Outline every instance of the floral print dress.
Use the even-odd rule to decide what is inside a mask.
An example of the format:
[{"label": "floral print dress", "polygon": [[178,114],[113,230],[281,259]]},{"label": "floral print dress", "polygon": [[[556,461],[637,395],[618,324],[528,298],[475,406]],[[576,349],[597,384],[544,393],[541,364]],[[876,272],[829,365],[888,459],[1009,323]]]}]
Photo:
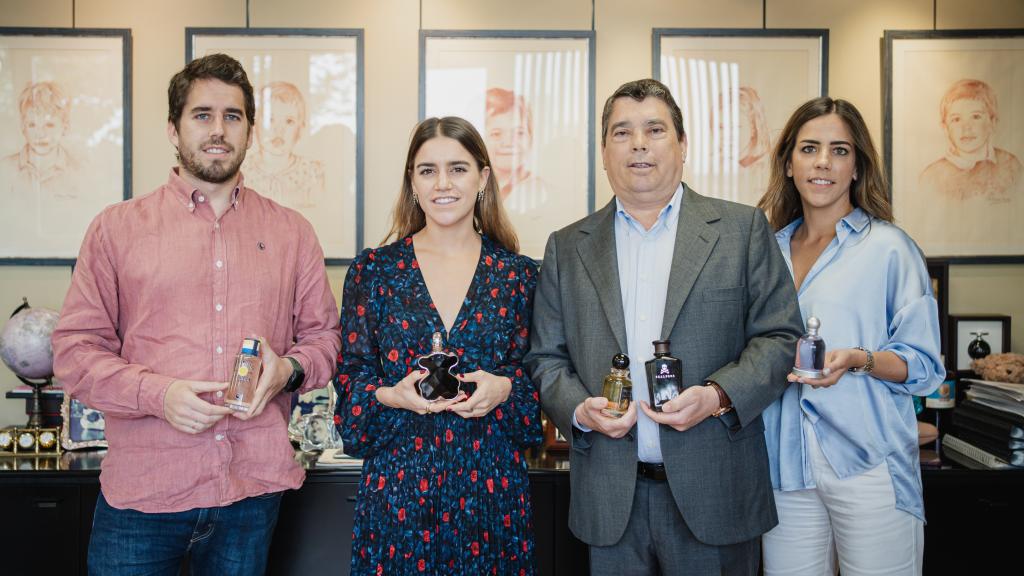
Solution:
[{"label": "floral print dress", "polygon": [[430,351],[432,333],[445,331],[416,262],[412,237],[361,253],[352,264],[345,280],[341,316],[343,340],[335,385],[339,391],[336,421],[347,454],[364,459],[352,538],[351,574],[402,574],[501,575],[534,574],[532,523],[525,449],[542,441],[538,392],[520,364],[528,346],[531,309],[538,268],[531,259],[508,252],[484,236],[476,272],[445,345],[459,355],[458,374],[480,369],[512,380],[510,397],[484,417],[465,419],[453,413],[420,414],[383,405],[375,399],[376,387],[394,385],[416,367],[415,360]]}]

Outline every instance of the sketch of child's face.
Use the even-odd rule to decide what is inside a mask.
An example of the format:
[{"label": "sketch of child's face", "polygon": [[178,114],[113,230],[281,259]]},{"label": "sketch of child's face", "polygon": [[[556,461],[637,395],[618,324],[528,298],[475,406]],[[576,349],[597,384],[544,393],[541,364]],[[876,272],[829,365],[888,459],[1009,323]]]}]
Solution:
[{"label": "sketch of child's face", "polygon": [[984,103],[978,100],[970,99],[958,99],[951,104],[944,119],[944,125],[951,144],[961,152],[972,153],[979,151],[989,142],[994,130],[994,123]]},{"label": "sketch of child's face", "polygon": [[32,153],[40,156],[47,155],[56,150],[64,134],[65,128],[63,122],[59,117],[30,108],[22,119],[22,132]]},{"label": "sketch of child's face", "polygon": [[274,155],[290,155],[294,147],[300,138],[301,124],[298,108],[295,103],[290,102],[272,101],[269,124],[263,119],[259,137],[263,152]]},{"label": "sketch of child's face", "polygon": [[525,163],[532,143],[528,127],[522,117],[518,123],[512,110],[507,112],[488,116],[486,120],[486,142],[491,160],[496,170],[503,172],[513,172]]}]

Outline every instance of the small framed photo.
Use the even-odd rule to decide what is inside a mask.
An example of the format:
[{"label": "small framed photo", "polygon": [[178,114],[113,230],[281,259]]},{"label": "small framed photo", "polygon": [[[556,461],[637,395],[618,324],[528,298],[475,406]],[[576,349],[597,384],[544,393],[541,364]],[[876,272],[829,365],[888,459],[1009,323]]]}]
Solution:
[{"label": "small framed photo", "polygon": [[420,34],[420,120],[430,117],[459,116],[471,122],[484,139],[507,214],[516,231],[522,253],[536,259],[542,258],[549,234],[594,211],[594,56],[595,36],[593,31],[422,30]]},{"label": "small framed photo", "polygon": [[949,273],[949,262],[942,259],[928,258],[927,263],[927,268],[931,281],[931,288],[938,305],[938,316],[941,338],[940,353],[945,356],[947,366],[951,365],[948,344],[948,331]]},{"label": "small framed photo", "polygon": [[770,175],[772,147],[792,112],[808,100],[828,93],[828,29],[693,29],[655,28],[652,32],[652,75],[667,86],[681,109],[689,142],[683,180],[700,194],[755,206],[766,189]]},{"label": "small framed photo", "polygon": [[241,62],[255,91],[256,111],[253,143],[241,168],[246,187],[302,214],[312,225],[321,244],[327,265],[348,265],[363,247],[363,98],[364,90],[363,29],[186,28],[186,61],[213,53],[228,54]]},{"label": "small framed photo", "polygon": [[90,408],[80,401],[65,393],[61,409],[62,422],[61,429],[61,445],[66,450],[73,450],[87,448],[107,448],[107,442],[105,435],[105,420],[104,415],[101,411]]},{"label": "small framed photo", "polygon": [[1024,263],[1024,135],[1024,29],[983,30],[886,30],[884,36],[885,113],[883,134],[886,167],[890,178],[895,222],[913,237],[928,257],[946,257],[953,263]]},{"label": "small framed photo", "polygon": [[542,444],[543,448],[549,452],[562,452],[569,450],[569,442],[565,437],[558,429],[555,424],[546,414],[542,413],[542,425],[544,436]]},{"label": "small framed photo", "polygon": [[94,217],[107,206],[131,198],[131,31],[127,29],[0,28],[0,265],[73,265],[86,231]]},{"label": "small framed photo", "polygon": [[958,372],[971,372],[971,357],[968,352],[971,345],[975,340],[982,339],[988,346],[992,355],[1010,351],[1010,317],[1005,315],[950,315],[949,320],[949,350],[952,357],[947,359],[947,364]]}]

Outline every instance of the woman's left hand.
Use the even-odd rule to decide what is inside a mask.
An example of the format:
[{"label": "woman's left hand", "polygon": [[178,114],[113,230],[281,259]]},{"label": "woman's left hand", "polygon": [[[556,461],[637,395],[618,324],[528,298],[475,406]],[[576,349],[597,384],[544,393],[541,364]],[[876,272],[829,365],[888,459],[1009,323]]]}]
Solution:
[{"label": "woman's left hand", "polygon": [[816,388],[822,388],[834,385],[851,368],[863,366],[865,362],[864,353],[856,349],[839,349],[826,352],[825,365],[823,371],[826,375],[820,379],[798,376],[791,373],[787,376],[788,382],[797,382],[809,385]]},{"label": "woman's left hand", "polygon": [[504,402],[510,395],[512,384],[509,378],[492,374],[481,370],[459,375],[460,380],[464,382],[471,382],[476,384],[476,389],[466,401],[452,405],[447,410],[464,418],[479,418],[489,413],[498,405]]}]

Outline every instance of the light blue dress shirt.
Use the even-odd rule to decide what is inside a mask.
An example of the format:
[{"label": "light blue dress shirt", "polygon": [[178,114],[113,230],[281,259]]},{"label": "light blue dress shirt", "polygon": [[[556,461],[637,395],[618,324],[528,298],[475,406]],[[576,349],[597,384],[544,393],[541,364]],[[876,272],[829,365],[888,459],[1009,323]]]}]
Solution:
[{"label": "light blue dress shirt", "polygon": [[[855,476],[886,462],[893,482],[897,508],[924,520],[924,511],[920,473],[917,424],[911,395],[927,395],[939,386],[945,375],[940,355],[940,336],[937,308],[925,262],[916,244],[898,226],[873,218],[858,207],[836,224],[836,235],[811,268],[797,293],[804,322],[812,315],[821,321],[820,333],[828,350],[861,346],[869,350],[894,352],[907,363],[908,375],[904,383],[886,381],[865,374],[845,373],[834,386],[816,389],[804,384],[791,384],[763,414],[773,488],[786,491],[815,488],[803,425],[811,425],[824,455],[839,479]],[[775,234],[792,274],[791,237],[802,222],[801,217]]]}]

